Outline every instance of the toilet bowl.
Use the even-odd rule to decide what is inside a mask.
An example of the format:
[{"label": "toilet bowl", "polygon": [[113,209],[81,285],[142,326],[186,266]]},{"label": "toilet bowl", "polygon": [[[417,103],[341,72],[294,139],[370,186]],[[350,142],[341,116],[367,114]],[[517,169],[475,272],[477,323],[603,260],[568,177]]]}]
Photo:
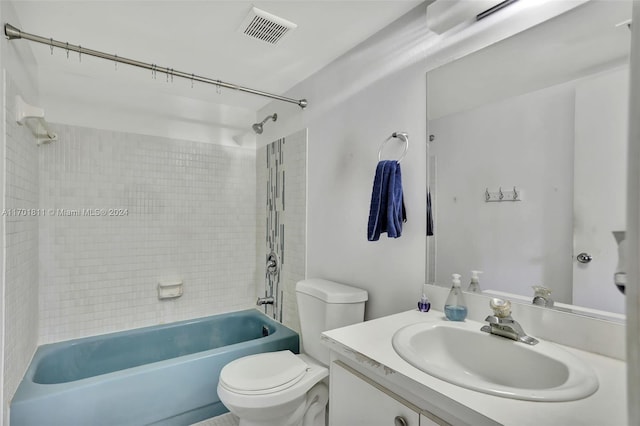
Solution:
[{"label": "toilet bowl", "polygon": [[366,291],[330,281],[318,279],[310,279],[297,282],[296,290],[303,348],[307,352],[297,355],[289,351],[270,352],[247,356],[230,362],[221,371],[217,389],[220,400],[234,414],[240,418],[240,426],[325,426],[325,413],[328,400],[328,372],[329,352],[320,342],[321,332],[363,321],[364,315],[364,305],[368,295]]},{"label": "toilet bowl", "polygon": [[228,409],[240,418],[240,426],[325,426],[325,407],[328,401],[328,387],[321,381],[328,376],[328,369],[304,354],[296,355],[289,351],[282,351],[249,356],[230,362],[221,372],[218,387],[218,395]]}]

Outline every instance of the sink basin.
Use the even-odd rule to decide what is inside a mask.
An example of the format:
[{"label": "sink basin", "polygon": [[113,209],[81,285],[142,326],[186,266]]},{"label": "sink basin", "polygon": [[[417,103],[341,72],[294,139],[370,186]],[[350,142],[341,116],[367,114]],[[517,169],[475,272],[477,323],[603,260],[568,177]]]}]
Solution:
[{"label": "sink basin", "polygon": [[592,368],[580,359],[552,343],[542,341],[533,346],[480,331],[481,324],[473,322],[442,322],[438,323],[418,323],[404,327],[395,333],[392,341],[394,349],[400,357],[416,368],[440,379],[472,390],[508,398],[533,401],[569,401],[584,398],[594,393],[598,388],[598,380]]}]

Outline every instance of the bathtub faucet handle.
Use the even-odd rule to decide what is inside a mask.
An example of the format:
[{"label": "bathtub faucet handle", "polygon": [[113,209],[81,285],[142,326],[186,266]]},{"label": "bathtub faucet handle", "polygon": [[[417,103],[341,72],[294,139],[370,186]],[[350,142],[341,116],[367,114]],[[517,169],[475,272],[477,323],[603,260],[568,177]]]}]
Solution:
[{"label": "bathtub faucet handle", "polygon": [[275,252],[271,252],[267,257],[266,268],[268,274],[273,275],[277,274],[279,271],[279,260],[277,255]]}]

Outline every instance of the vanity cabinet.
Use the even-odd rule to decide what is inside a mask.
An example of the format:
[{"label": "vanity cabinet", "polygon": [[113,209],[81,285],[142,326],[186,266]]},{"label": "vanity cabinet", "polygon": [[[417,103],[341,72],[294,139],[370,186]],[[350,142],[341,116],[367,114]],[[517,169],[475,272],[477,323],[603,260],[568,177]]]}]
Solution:
[{"label": "vanity cabinet", "polygon": [[448,424],[444,422],[436,422],[430,418],[419,408],[355,370],[340,361],[333,361],[330,370],[330,389],[329,426],[443,426]]}]

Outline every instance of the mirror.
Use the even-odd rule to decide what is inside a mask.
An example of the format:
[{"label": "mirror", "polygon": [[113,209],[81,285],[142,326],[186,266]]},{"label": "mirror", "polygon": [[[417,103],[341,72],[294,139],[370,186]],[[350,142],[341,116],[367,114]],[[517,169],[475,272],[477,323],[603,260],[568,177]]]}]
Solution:
[{"label": "mirror", "polygon": [[[626,22],[631,18],[631,1],[590,1],[560,16],[427,73],[427,127],[430,138],[428,153],[428,186],[433,211],[434,235],[427,237],[427,282],[449,287],[452,273],[463,274],[463,289],[467,288],[473,270],[482,270],[480,286],[484,293],[505,294],[531,304],[534,284],[548,287],[557,308],[565,304],[584,307],[581,312],[624,312],[624,297],[613,282],[618,260],[618,246],[614,232],[625,231],[626,169],[628,90],[628,57],[631,33]],[[518,200],[512,201],[515,189]]]}]

